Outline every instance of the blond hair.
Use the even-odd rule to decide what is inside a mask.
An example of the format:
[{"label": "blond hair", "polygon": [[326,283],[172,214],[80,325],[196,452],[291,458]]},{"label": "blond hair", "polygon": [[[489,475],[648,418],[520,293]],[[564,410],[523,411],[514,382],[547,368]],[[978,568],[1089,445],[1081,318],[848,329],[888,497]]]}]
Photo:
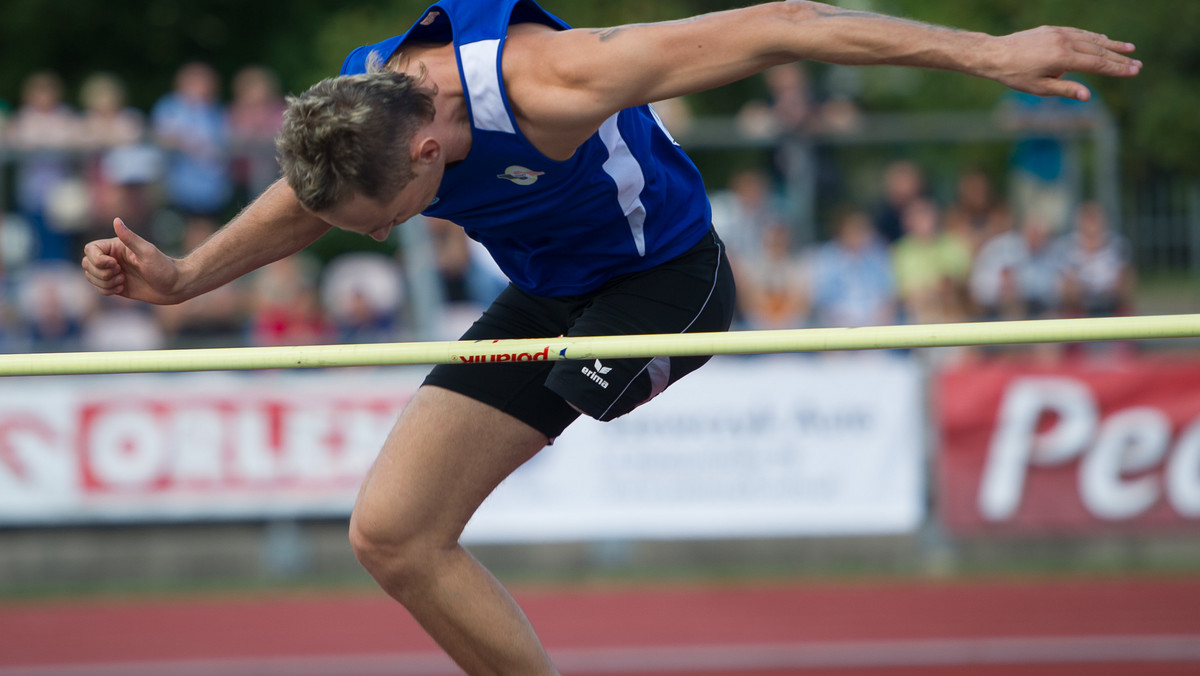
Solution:
[{"label": "blond hair", "polygon": [[387,70],[379,70],[365,74],[323,79],[299,97],[289,97],[283,125],[276,144],[283,175],[301,203],[312,212],[328,210],[357,194],[380,201],[389,201],[414,178],[408,145],[418,129],[433,120],[435,89],[423,86],[423,79]]}]

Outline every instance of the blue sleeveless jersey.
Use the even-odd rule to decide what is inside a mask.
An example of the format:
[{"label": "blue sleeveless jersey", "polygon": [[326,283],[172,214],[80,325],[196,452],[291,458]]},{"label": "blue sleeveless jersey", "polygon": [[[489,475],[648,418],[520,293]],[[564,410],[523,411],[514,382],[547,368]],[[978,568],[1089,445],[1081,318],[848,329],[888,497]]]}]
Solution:
[{"label": "blue sleeveless jersey", "polygon": [[435,202],[423,214],[452,221],[485,246],[511,281],[523,291],[542,296],[568,296],[593,291],[614,276],[646,270],[669,260],[695,245],[710,230],[711,212],[699,171],[672,139],[649,105],[629,108],[613,116],[566,161],[556,161],[541,154],[521,133],[507,98],[500,65],[509,24],[535,22],[563,30],[569,27],[530,0],[446,0],[430,7],[406,33],[353,51],[343,64],[342,75],[365,73],[371,59],[385,61],[407,41],[454,42],[472,127],[472,147],[466,160],[446,170]]}]

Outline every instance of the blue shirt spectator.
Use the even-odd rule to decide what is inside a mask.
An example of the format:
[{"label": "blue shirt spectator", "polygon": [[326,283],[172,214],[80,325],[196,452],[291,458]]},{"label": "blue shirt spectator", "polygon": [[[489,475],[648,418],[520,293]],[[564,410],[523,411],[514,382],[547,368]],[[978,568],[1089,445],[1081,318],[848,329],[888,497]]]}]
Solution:
[{"label": "blue shirt spectator", "polygon": [[190,63],[181,68],[176,78],[175,90],[158,101],[152,111],[152,124],[157,143],[170,150],[166,173],[166,186],[168,198],[173,207],[193,215],[214,216],[226,208],[232,195],[232,184],[229,168],[227,129],[224,110],[217,100],[218,80],[215,71],[204,63]]},{"label": "blue shirt spectator", "polygon": [[1006,95],[1001,104],[1002,122],[1022,132],[1022,137],[1015,145],[1010,159],[1012,191],[1017,211],[1044,221],[1055,235],[1066,229],[1072,207],[1073,191],[1078,179],[1078,158],[1074,158],[1063,136],[1091,124],[1099,104],[1094,100],[1086,102],[1066,98],[1044,97],[1013,91]]},{"label": "blue shirt spectator", "polygon": [[842,215],[838,220],[834,239],[820,247],[812,257],[812,309],[814,322],[819,326],[833,327],[889,324],[895,321],[896,291],[888,252],[879,240],[867,216],[861,212],[851,211]]}]

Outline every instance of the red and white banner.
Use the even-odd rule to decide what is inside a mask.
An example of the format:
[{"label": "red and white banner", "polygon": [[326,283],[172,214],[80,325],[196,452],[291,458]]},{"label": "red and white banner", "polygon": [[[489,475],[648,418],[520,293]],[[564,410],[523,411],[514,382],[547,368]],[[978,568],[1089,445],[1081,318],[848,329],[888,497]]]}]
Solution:
[{"label": "red and white banner", "polygon": [[0,523],[189,518],[342,515],[349,512],[357,488],[399,411],[419,383],[419,374],[401,370],[384,377],[345,377],[321,374],[233,374],[59,378],[6,380],[0,394]]},{"label": "red and white banner", "polygon": [[1082,532],[1151,527],[1200,527],[1200,362],[1142,361],[1105,368],[1033,368],[1001,364],[971,367],[944,373],[938,380],[936,397],[939,421],[939,512],[948,529],[958,533],[1013,532]]}]

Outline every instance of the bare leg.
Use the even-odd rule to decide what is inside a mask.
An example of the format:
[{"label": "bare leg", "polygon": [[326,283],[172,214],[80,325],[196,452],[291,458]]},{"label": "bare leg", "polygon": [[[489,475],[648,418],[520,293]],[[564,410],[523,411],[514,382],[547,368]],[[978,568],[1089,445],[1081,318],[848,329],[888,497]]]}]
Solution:
[{"label": "bare leg", "polygon": [[548,443],[546,437],[526,424],[491,407],[458,394],[435,387],[422,387],[398,420],[361,489],[351,522],[351,542],[359,560],[385,590],[402,604],[451,657],[471,676],[514,674],[529,676],[557,674],[524,614],[495,578],[457,543],[462,530],[483,499],[506,477]]}]

